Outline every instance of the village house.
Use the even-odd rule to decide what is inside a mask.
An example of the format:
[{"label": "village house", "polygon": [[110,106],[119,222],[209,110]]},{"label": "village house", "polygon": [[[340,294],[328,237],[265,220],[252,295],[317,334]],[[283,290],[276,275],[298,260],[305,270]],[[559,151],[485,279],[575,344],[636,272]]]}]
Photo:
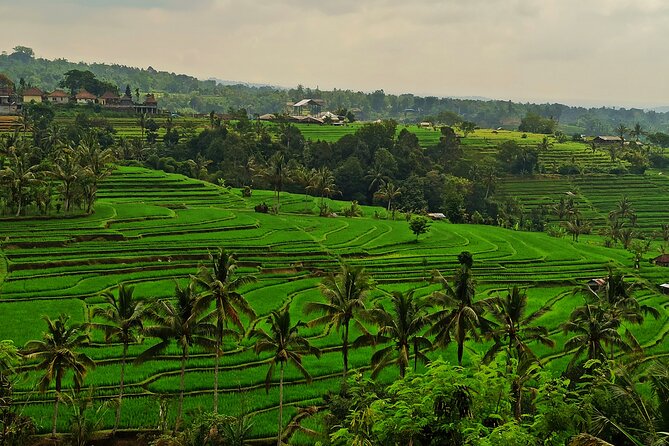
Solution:
[{"label": "village house", "polygon": [[120,99],[119,95],[110,91],[106,91],[98,100],[98,103],[104,106],[115,106],[119,105]]},{"label": "village house", "polygon": [[134,107],[136,112],[140,114],[157,114],[158,110],[157,100],[155,98],[153,94],[147,94],[143,104],[135,104]]},{"label": "village house", "polygon": [[96,103],[97,99],[97,97],[91,93],[84,89],[81,89],[75,96],[75,100],[77,104],[92,104]]},{"label": "village house", "polygon": [[623,142],[622,138],[618,136],[598,136],[593,139],[594,143],[605,144],[610,144],[619,143]]},{"label": "village house", "polygon": [[66,92],[62,90],[57,89],[47,95],[47,102],[54,104],[65,104],[69,103],[69,96]]},{"label": "village house", "polygon": [[23,103],[31,103],[29,102],[41,103],[43,100],[44,92],[38,88],[34,87],[26,89],[23,93]]}]

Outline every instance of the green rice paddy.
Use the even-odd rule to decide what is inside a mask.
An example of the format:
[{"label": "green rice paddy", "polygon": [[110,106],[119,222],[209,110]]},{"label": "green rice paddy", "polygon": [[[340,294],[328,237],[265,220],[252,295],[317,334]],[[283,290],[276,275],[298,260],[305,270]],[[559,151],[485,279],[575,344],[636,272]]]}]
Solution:
[{"label": "green rice paddy", "polygon": [[[535,233],[518,232],[490,226],[460,225],[437,222],[416,244],[404,218],[395,221],[373,218],[374,208],[365,208],[363,218],[324,218],[306,214],[304,196],[283,193],[281,215],[255,214],[253,205],[272,200],[272,192],[254,191],[252,198],[242,198],[241,193],[180,176],[142,168],[120,167],[102,184],[95,214],[76,218],[0,220],[0,339],[12,339],[19,345],[42,334],[42,315],[70,314],[75,321],[86,321],[91,308],[100,304],[99,292],[113,289],[121,282],[135,285],[135,295],[144,299],[169,298],[176,283],[188,280],[211,251],[221,246],[237,254],[242,272],[256,275],[259,280],[242,291],[260,316],[290,303],[294,319],[309,320],[302,310],[306,302],[321,298],[317,287],[323,273],[337,270],[340,259],[367,268],[378,285],[372,298],[383,298],[385,292],[415,288],[420,296],[437,289],[426,280],[435,267],[448,276],[457,264],[457,253],[472,251],[479,296],[501,292],[514,283],[528,288],[530,312],[549,305],[552,309],[536,322],[548,326],[559,344],[565,339],[558,328],[582,298],[570,291],[590,279],[603,276],[608,265],[614,265],[654,289],[658,283],[669,282],[669,270],[642,262],[640,270],[632,270],[632,254],[624,250],[603,247],[600,236],[583,236],[579,243]],[[600,176],[506,180],[502,187],[530,206],[555,199],[565,192],[577,190],[589,216],[600,223],[624,191],[635,205],[642,228],[650,230],[668,219],[669,181],[658,176]],[[257,357],[250,349],[251,341],[243,341],[241,346],[226,345],[220,376],[222,411],[235,416],[241,411],[256,414],[253,435],[259,438],[274,436],[278,391],[275,387],[265,394],[266,356]],[[124,429],[157,427],[159,397],[166,395],[173,403],[168,416],[175,417],[178,391],[179,353],[173,346],[158,360],[127,368],[121,425]],[[286,375],[286,424],[300,407],[319,403],[325,392],[339,388],[341,365],[338,334],[323,335],[318,329],[307,329],[311,342],[325,351],[321,359],[305,358],[305,366],[315,378],[309,386],[296,370],[288,368]],[[86,352],[100,364],[87,375],[86,385],[94,388],[98,399],[112,398],[118,390],[121,345],[105,345],[98,333]],[[187,364],[185,413],[212,408],[213,355],[196,349]],[[650,290],[638,295],[647,304],[666,309],[662,318],[634,331],[651,356],[669,355],[668,297]],[[36,392],[36,374],[29,373],[17,385],[15,397],[43,431],[50,427],[53,395]],[[537,351],[556,372],[565,365],[566,353],[537,346]],[[361,368],[368,366],[371,348],[351,351],[350,365]],[[432,353],[453,360],[455,352],[451,347]],[[136,357],[148,345],[131,345],[129,355]],[[468,343],[467,357],[486,347]],[[307,209],[315,212],[319,201],[310,197],[306,202]],[[67,430],[67,409],[63,409],[59,429]],[[379,379],[392,379],[398,372],[390,367]],[[113,425],[113,413],[106,414],[106,427]],[[348,203],[330,202],[335,211]]]}]

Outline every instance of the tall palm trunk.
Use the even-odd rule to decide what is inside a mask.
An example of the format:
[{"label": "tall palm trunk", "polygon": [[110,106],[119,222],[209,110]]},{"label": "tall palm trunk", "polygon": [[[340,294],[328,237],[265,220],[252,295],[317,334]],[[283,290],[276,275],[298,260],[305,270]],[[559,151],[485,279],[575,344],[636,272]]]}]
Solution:
[{"label": "tall palm trunk", "polygon": [[182,351],[181,365],[180,376],[180,389],[179,400],[176,419],[175,424],[175,434],[179,430],[181,423],[184,395],[184,391],[185,383],[184,385],[185,368],[186,358],[188,354],[187,348],[185,346]]},{"label": "tall palm trunk", "polygon": [[219,372],[219,366],[220,358],[222,351],[223,342],[222,337],[222,325],[218,325],[218,330],[216,342],[215,362],[214,377],[214,393],[213,412],[218,415],[218,394]]},{"label": "tall palm trunk", "polygon": [[343,363],[344,367],[343,374],[344,379],[346,378],[348,370],[348,347],[349,325],[349,321],[346,321],[344,325],[343,346],[342,345]]},{"label": "tall palm trunk", "polygon": [[461,366],[462,366],[462,361],[464,350],[464,342],[458,342],[457,355],[458,361],[458,365]]},{"label": "tall palm trunk", "polygon": [[514,406],[514,415],[515,419],[519,421],[522,415],[522,387],[519,379],[515,379],[512,384],[512,399]]},{"label": "tall palm trunk", "polygon": [[127,354],[128,348],[128,343],[124,341],[123,349],[123,353],[121,363],[120,379],[119,390],[119,400],[118,405],[116,408],[115,421],[113,430],[111,435],[115,435],[118,428],[120,422],[121,408],[122,401],[124,389],[124,380],[126,361]]},{"label": "tall palm trunk", "polygon": [[281,361],[280,372],[279,399],[279,408],[278,423],[277,446],[281,446],[282,442],[282,438],[283,424],[282,420],[283,410],[283,391],[284,369],[284,363]]},{"label": "tall palm trunk", "polygon": [[419,353],[418,342],[416,341],[414,341],[414,372],[418,371],[417,370],[417,366]]},{"label": "tall palm trunk", "polygon": [[56,438],[57,422],[59,406],[59,403],[61,387],[61,379],[60,372],[56,372],[58,373],[56,380],[55,399],[53,419],[52,432],[52,437]]},{"label": "tall palm trunk", "polygon": [[16,217],[19,217],[22,209],[22,196],[19,194],[17,197],[17,210]]}]

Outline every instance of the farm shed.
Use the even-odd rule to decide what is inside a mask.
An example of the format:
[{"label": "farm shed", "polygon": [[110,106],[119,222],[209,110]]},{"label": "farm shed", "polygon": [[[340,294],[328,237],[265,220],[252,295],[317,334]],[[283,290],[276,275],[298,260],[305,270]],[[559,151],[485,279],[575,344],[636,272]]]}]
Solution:
[{"label": "farm shed", "polygon": [[433,220],[441,220],[446,219],[446,218],[445,214],[441,213],[428,213],[427,216],[431,218]]},{"label": "farm shed", "polygon": [[594,143],[608,144],[617,143],[621,143],[623,140],[618,136],[598,136],[593,139]]},{"label": "farm shed", "polygon": [[596,288],[606,285],[607,279],[605,278],[594,278],[596,279],[592,279],[587,282],[587,286],[591,288],[598,287]]},{"label": "farm shed", "polygon": [[658,266],[669,267],[669,254],[663,254],[653,259],[653,263]]},{"label": "farm shed", "polygon": [[666,283],[659,285],[659,287],[664,294],[669,294],[669,283]]}]

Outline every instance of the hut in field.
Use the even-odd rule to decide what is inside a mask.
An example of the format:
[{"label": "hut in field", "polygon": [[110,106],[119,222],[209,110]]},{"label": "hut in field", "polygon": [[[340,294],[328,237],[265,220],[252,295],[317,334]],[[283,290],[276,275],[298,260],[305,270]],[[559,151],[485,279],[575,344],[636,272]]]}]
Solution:
[{"label": "hut in field", "polygon": [[607,144],[622,143],[623,141],[622,137],[616,136],[598,136],[593,139],[594,143],[603,144]]},{"label": "hut in field", "polygon": [[659,287],[663,294],[668,294],[669,296],[669,283],[665,283],[660,285],[659,286]]},{"label": "hut in field", "polygon": [[659,256],[658,256],[652,260],[653,263],[658,266],[669,267],[669,254],[663,254]]},{"label": "hut in field", "polygon": [[319,115],[321,111],[325,104],[325,101],[321,99],[312,99],[303,99],[297,102],[292,105],[293,109],[293,115],[302,116],[306,114],[309,115]]},{"label": "hut in field", "polygon": [[267,113],[269,114],[264,114],[259,116],[258,119],[262,121],[272,121],[276,119],[276,116],[273,114]]}]

